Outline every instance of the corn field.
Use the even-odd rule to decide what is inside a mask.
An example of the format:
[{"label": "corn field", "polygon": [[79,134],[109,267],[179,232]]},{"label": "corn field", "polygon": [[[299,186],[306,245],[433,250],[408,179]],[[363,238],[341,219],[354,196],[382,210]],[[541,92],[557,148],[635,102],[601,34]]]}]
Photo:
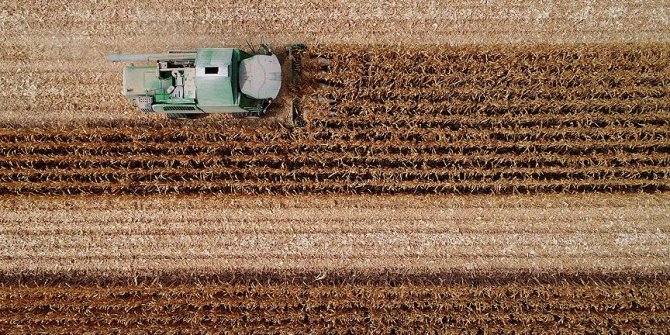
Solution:
[{"label": "corn field", "polygon": [[[182,1],[3,1],[0,14],[0,334],[364,334],[368,333],[563,334],[665,334],[670,327],[670,44],[669,1],[486,1],[454,0],[328,1],[298,0],[230,2]],[[237,47],[247,51],[266,41],[282,60],[288,46],[302,42],[308,47],[300,56],[298,82],[283,89],[268,116],[254,120],[212,115],[196,120],[167,120],[163,114],[140,113],[121,93],[124,64],[105,62],[106,54],[161,53],[207,47]]]},{"label": "corn field", "polygon": [[15,300],[12,306],[0,305],[3,317],[0,326],[3,331],[16,331],[11,324],[22,324],[22,332],[38,332],[46,326],[51,333],[80,332],[122,332],[126,334],[153,332],[186,333],[215,333],[223,329],[239,334],[251,334],[260,332],[307,333],[431,332],[436,329],[445,331],[475,333],[484,329],[493,331],[527,333],[542,332],[561,333],[566,325],[584,332],[603,333],[615,328],[624,332],[663,333],[670,313],[666,303],[670,294],[667,278],[642,278],[632,283],[625,277],[590,277],[561,276],[538,278],[524,282],[504,276],[474,278],[469,275],[452,275],[450,281],[437,277],[417,279],[383,274],[382,279],[352,279],[344,277],[315,281],[319,274],[311,274],[301,282],[287,282],[278,274],[266,273],[255,277],[243,274],[234,277],[214,278],[172,279],[158,282],[149,278],[136,278],[131,282],[120,281],[108,283],[80,280],[66,284],[23,284],[11,289],[0,288],[2,301]]},{"label": "corn field", "polygon": [[269,125],[237,124],[218,118],[181,122],[162,120],[115,120],[59,125],[29,126],[7,122],[0,131],[0,194],[9,194],[277,194],[417,194],[480,193],[489,194],[585,192],[665,192],[670,184],[670,53],[664,45],[607,45],[603,46],[492,47],[398,48],[381,47],[313,46],[303,55],[301,82],[298,91],[305,127],[292,129]]}]

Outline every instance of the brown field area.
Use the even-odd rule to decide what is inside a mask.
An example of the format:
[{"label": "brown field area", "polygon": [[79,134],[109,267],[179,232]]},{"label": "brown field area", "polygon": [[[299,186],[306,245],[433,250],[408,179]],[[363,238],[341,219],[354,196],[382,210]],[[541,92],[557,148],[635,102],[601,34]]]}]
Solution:
[{"label": "brown field area", "polygon": [[666,45],[602,46],[516,48],[512,47],[455,47],[447,50],[406,48],[401,51],[377,47],[316,47],[304,56],[301,85],[297,88],[305,128],[293,128],[271,120],[236,120],[213,116],[198,121],[178,122],[167,120],[92,120],[70,124],[28,124],[6,121],[0,133],[0,182],[0,194],[265,194],[334,193],[376,194],[507,193],[610,191],[667,191],[670,184],[670,120],[669,107],[670,53]]},{"label": "brown field area", "polygon": [[[665,333],[670,327],[670,6],[667,1],[387,1],[383,2],[299,1],[228,3],[198,0],[175,3],[136,1],[76,2],[5,1],[0,8],[0,272],[0,333],[32,334],[89,333],[448,333]],[[258,44],[263,39],[281,53],[291,43],[304,43],[298,83],[284,88],[279,107],[264,119],[237,119],[221,115],[186,121],[139,113],[122,95],[122,65],[105,62],[106,53],[157,53],[169,50]],[[286,115],[293,103],[301,108],[295,124]]]},{"label": "brown field area", "polygon": [[126,281],[102,281],[98,278],[88,281],[83,277],[71,283],[66,279],[35,282],[41,278],[25,279],[11,287],[0,287],[0,330],[5,333],[24,334],[114,333],[131,334],[160,333],[184,334],[228,332],[238,334],[277,333],[281,334],[302,333],[337,334],[358,333],[414,333],[453,332],[475,334],[486,332],[501,333],[638,333],[665,334],[670,316],[670,285],[667,277],[658,278],[623,275],[613,277],[593,276],[534,276],[526,274],[481,276],[446,273],[429,277],[410,277],[383,273],[373,279],[353,279],[347,276],[322,280],[316,273],[306,274],[289,280],[277,273],[245,273],[229,277],[177,279],[160,281],[142,278]]},{"label": "brown field area", "polygon": [[551,194],[528,196],[317,196],[125,197],[4,197],[0,206],[8,210],[0,220],[0,330],[11,333],[219,333],[328,333],[461,331],[468,333],[507,331],[557,333],[620,331],[659,333],[670,323],[669,235],[670,231],[670,197],[666,194],[589,194],[579,195]]}]

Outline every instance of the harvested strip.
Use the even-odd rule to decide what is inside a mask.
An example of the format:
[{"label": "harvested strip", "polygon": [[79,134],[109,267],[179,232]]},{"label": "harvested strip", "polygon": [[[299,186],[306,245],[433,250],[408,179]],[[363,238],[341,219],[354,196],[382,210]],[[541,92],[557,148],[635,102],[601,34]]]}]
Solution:
[{"label": "harvested strip", "polygon": [[497,197],[480,196],[400,197],[349,197],[340,196],[313,198],[307,196],[289,197],[264,196],[249,197],[229,196],[213,197],[137,198],[121,197],[6,199],[0,202],[6,213],[0,220],[0,270],[6,273],[22,272],[85,272],[111,275],[149,273],[157,271],[187,271],[207,273],[217,270],[308,269],[316,271],[334,271],[340,269],[371,270],[382,268],[412,269],[417,273],[450,270],[550,270],[555,269],[613,272],[632,269],[640,273],[655,273],[670,266],[670,197],[666,195],[587,195],[560,195]]}]

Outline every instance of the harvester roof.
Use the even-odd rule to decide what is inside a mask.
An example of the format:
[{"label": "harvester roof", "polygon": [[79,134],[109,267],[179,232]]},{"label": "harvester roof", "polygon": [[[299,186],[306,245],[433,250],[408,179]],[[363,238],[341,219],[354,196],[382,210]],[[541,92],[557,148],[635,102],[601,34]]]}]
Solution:
[{"label": "harvester roof", "polygon": [[196,61],[195,60],[196,72],[195,82],[198,101],[198,104],[202,106],[232,106],[236,105],[238,90],[236,86],[237,78],[237,70],[232,65],[234,61],[235,55],[234,49],[228,48],[204,48],[197,50]]}]

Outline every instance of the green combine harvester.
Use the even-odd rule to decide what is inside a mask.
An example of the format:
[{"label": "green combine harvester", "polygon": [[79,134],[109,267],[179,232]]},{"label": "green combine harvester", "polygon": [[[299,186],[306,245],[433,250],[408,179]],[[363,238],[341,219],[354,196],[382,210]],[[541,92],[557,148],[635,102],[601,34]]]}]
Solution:
[{"label": "green combine harvester", "polygon": [[178,119],[193,118],[212,113],[229,113],[239,117],[254,116],[263,116],[279,93],[282,82],[281,63],[267,45],[262,45],[260,51],[252,55],[238,48],[201,48],[194,51],[170,51],[164,54],[111,54],[106,58],[112,62],[157,62],[154,66],[126,66],[123,75],[123,94],[134,101],[137,107],[144,112],[166,113],[168,118]]}]

